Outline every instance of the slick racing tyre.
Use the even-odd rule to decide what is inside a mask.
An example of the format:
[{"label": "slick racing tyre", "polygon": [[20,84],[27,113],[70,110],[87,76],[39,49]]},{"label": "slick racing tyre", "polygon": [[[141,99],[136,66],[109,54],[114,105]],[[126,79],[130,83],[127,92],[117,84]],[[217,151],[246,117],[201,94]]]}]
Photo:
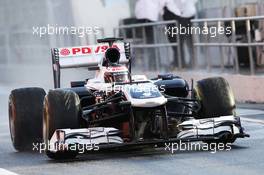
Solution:
[{"label": "slick racing tyre", "polygon": [[[55,89],[57,90],[50,90],[46,96],[44,100],[43,126],[43,138],[47,148],[49,139],[50,140],[56,129],[62,129],[66,128],[75,129],[79,128],[79,121],[81,113],[80,102],[78,95],[74,92],[69,90]],[[75,158],[78,154],[77,150],[72,151],[68,150],[63,151],[59,151],[55,153],[50,151],[46,149],[47,156],[53,159],[68,159]]]},{"label": "slick racing tyre", "polygon": [[196,86],[194,90],[194,96],[199,102],[200,100],[201,107],[200,111],[199,111],[197,116],[194,116],[198,119],[209,118],[219,117],[221,116],[234,115],[235,113],[235,99],[232,91],[231,88],[228,83],[224,78],[220,77],[215,77],[213,78],[209,78],[198,81]]},{"label": "slick racing tyre", "polygon": [[[200,110],[196,116],[197,119],[211,118],[230,115],[235,115],[235,99],[232,91],[231,88],[228,83],[224,78],[220,77],[216,77],[212,78],[209,78],[201,80],[197,82],[197,85],[194,90],[194,95],[198,101],[200,101],[201,106]],[[210,140],[204,141],[209,144],[212,143],[218,143],[216,144],[222,143],[226,144],[227,143],[232,143],[236,140],[230,132],[226,132],[222,133],[219,133],[219,139],[215,140]]]},{"label": "slick racing tyre", "polygon": [[43,104],[43,100],[45,96],[45,91],[41,88],[23,88],[19,89],[12,90],[9,97],[9,101],[8,105],[9,109],[9,125],[11,138],[13,145],[16,150],[21,151],[32,150],[33,143],[37,143],[42,142],[42,122]]}]

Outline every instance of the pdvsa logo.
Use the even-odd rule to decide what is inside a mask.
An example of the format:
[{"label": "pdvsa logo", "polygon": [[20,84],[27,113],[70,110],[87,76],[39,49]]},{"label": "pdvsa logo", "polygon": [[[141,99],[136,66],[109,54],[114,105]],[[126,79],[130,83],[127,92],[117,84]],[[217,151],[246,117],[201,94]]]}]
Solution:
[{"label": "pdvsa logo", "polygon": [[66,56],[70,54],[70,50],[65,48],[66,49],[61,49],[60,54],[61,55]]},{"label": "pdvsa logo", "polygon": [[[110,47],[106,45],[98,45],[100,46],[92,47],[78,47],[68,48],[64,48],[60,50],[60,55],[63,56],[68,56],[81,55],[96,54],[105,53],[105,51]],[[119,49],[117,45],[113,45],[112,48],[116,48]]]},{"label": "pdvsa logo", "polygon": [[60,55],[65,56],[67,56],[71,54],[73,55],[80,54],[90,54],[92,51],[92,49],[88,47],[83,47],[85,48],[71,48],[70,50],[66,48],[60,50]]}]

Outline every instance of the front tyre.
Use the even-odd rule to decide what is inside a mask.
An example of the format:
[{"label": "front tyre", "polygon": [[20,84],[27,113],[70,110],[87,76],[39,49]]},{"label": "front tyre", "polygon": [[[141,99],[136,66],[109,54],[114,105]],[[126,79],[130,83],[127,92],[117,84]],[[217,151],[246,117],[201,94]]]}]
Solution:
[{"label": "front tyre", "polygon": [[37,88],[24,88],[12,90],[10,95],[8,104],[9,116],[9,125],[11,138],[14,148],[19,151],[24,151],[32,149],[32,144],[35,143],[42,142],[42,122],[43,104],[43,100],[45,96],[45,91],[41,88]]},{"label": "front tyre", "polygon": [[[222,116],[235,115],[235,99],[232,91],[230,86],[227,81],[224,78],[220,77],[212,77],[214,78],[209,78],[198,81],[196,86],[194,90],[194,95],[199,102],[200,100],[201,108],[196,117],[197,119],[212,118],[218,117]],[[226,131],[222,133],[219,133],[219,138],[218,140],[214,140],[204,141],[207,143],[232,143],[236,140],[230,132]]]},{"label": "front tyre", "polygon": [[198,81],[196,86],[194,90],[194,95],[197,100],[200,101],[201,107],[200,111],[199,111],[197,116],[194,118],[200,119],[207,118],[211,118],[230,115],[235,115],[235,99],[232,91],[231,88],[228,83],[224,78],[220,77],[212,77],[214,78],[209,78]]},{"label": "front tyre", "polygon": [[[80,127],[80,119],[81,113],[80,100],[77,94],[73,91],[60,89],[50,90],[46,96],[44,100],[43,126],[43,138],[47,148],[49,139],[50,140],[56,129],[64,129],[68,128],[72,129],[76,129]],[[59,151],[55,153],[52,152],[47,149],[46,152],[47,156],[53,159],[68,159],[75,158],[78,154],[77,150],[75,151],[71,151],[67,150],[63,151]]]}]

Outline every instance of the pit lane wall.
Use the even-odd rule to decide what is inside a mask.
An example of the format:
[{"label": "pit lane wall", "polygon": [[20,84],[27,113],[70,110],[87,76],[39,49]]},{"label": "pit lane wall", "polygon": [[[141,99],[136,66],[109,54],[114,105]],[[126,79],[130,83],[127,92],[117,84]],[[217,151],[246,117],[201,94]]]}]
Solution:
[{"label": "pit lane wall", "polygon": [[[190,83],[192,78],[193,78],[194,82],[198,80],[214,76],[220,76],[226,78],[232,88],[233,91],[237,102],[243,102],[264,103],[264,76],[252,76],[236,74],[228,74],[220,73],[222,74],[216,73],[207,73],[195,71],[185,71],[183,72],[174,72],[174,74],[179,76],[185,79]],[[154,77],[160,72],[146,72],[146,74],[150,77]]]}]

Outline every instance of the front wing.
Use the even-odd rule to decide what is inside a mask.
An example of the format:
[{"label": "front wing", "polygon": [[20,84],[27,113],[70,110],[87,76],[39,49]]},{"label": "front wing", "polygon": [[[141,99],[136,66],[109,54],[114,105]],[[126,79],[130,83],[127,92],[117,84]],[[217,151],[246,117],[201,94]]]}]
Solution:
[{"label": "front wing", "polygon": [[193,119],[185,121],[178,125],[178,127],[181,131],[176,135],[178,136],[172,138],[168,138],[145,140],[133,140],[129,142],[125,142],[120,136],[120,132],[118,129],[109,127],[99,127],[79,129],[57,129],[54,133],[52,137],[49,141],[49,151],[53,152],[64,151],[67,147],[67,149],[72,145],[88,145],[90,146],[88,151],[109,148],[117,148],[133,146],[148,145],[155,145],[165,143],[177,142],[208,141],[216,140],[220,139],[223,133],[230,133],[233,138],[240,138],[249,137],[249,135],[245,133],[241,125],[239,117],[233,116],[222,116],[222,117],[203,119]]}]

